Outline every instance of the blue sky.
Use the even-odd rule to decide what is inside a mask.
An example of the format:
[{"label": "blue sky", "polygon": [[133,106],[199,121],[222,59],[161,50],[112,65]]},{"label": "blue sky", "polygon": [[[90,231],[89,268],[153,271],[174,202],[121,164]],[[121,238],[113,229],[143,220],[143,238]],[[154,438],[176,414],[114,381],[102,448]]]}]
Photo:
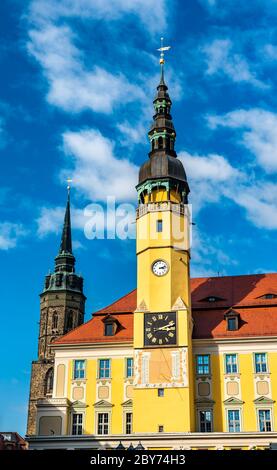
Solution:
[{"label": "blue sky", "polygon": [[72,176],[73,232],[77,269],[85,277],[85,292],[88,298],[86,319],[94,311],[134,288],[136,283],[135,240],[88,240],[84,234],[84,208],[91,202],[105,204],[106,196],[115,196],[118,202],[134,202],[138,167],[148,156],[147,132],[152,115],[152,102],[159,75],[157,51],[161,34],[172,47],[167,59],[166,78],[173,103],[172,112],[177,133],[176,148],[188,174],[195,226],[193,235],[192,274],[196,276],[255,273],[277,271],[277,106],[276,81],[277,63],[277,0],[253,0],[249,2],[234,0],[35,0],[1,0],[0,7],[0,152],[2,164],[0,192],[1,334],[2,371],[0,381],[0,430],[25,432],[26,416],[31,360],[36,358],[39,314],[39,298],[45,274],[52,268],[58,248],[66,195],[66,176]]}]

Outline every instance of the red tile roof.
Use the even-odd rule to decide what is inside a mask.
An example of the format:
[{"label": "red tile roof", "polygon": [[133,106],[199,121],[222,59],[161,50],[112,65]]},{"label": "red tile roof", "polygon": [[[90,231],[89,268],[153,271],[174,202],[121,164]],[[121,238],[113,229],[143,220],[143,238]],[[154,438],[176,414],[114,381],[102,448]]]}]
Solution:
[{"label": "red tile roof", "polygon": [[[192,311],[194,322],[193,338],[214,338],[264,336],[277,336],[277,299],[265,299],[261,297],[267,294],[277,294],[277,273],[272,274],[264,274],[220,277],[198,278],[191,279],[192,305]],[[54,344],[63,344],[125,342],[131,342],[133,338],[133,313],[136,307],[136,291],[135,289],[110,305],[96,312],[91,320],[58,339]],[[123,327],[113,336],[104,336],[103,318],[108,314],[112,314]],[[239,329],[235,331],[227,331],[224,316],[231,307],[240,315]],[[210,302],[206,300],[209,296],[222,299],[215,302]]]}]

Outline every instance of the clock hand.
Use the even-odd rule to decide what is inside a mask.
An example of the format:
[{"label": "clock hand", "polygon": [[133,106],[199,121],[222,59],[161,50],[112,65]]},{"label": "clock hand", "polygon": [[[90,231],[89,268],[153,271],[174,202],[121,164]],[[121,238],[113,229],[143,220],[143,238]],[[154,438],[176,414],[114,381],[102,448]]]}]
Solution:
[{"label": "clock hand", "polygon": [[172,320],[170,323],[162,327],[156,328],[154,328],[154,331],[166,330],[167,332],[169,329],[173,329],[169,327],[173,327],[174,323]]}]

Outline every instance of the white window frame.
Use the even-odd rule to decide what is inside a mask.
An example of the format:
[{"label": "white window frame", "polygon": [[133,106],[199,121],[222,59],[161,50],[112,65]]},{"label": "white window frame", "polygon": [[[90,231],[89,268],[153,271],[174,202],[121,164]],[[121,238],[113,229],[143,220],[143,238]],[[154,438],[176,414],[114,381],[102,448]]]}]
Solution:
[{"label": "white window frame", "polygon": [[[84,433],[84,428],[85,416],[85,412],[77,410],[73,410],[71,413],[70,426],[70,435],[74,436],[83,435]],[[82,415],[82,434],[73,434],[73,415]]]},{"label": "white window frame", "polygon": [[[74,359],[73,362],[73,367],[72,376],[73,380],[79,380],[81,381],[86,379],[86,375],[87,363],[86,359]],[[84,370],[84,377],[82,378],[76,378],[75,375],[75,363],[77,362],[83,362],[84,364],[84,369],[77,369],[80,370]]]},{"label": "white window frame", "polygon": [[[269,372],[268,360],[268,356],[267,352],[261,351],[263,352],[254,352],[253,355],[254,371],[254,373],[260,375],[264,374],[268,374]],[[258,355],[259,354],[264,354],[266,359],[266,371],[264,372],[257,372],[256,369],[256,355]]]},{"label": "white window frame", "polygon": [[[131,435],[133,432],[133,412],[130,408],[130,410],[124,410],[123,415],[123,433],[127,435]],[[128,433],[126,431],[127,429],[127,414],[131,414],[132,416],[131,429],[131,433],[126,434]]]},{"label": "white window frame", "polygon": [[[95,416],[95,434],[99,436],[107,436],[111,434],[111,414],[110,410],[105,409],[101,410],[100,409],[96,411]],[[102,433],[101,435],[98,431],[98,425],[99,415],[101,414],[107,414],[108,416],[108,433],[106,434]]]},{"label": "white window frame", "polygon": [[[224,354],[224,358],[225,374],[227,375],[231,375],[238,374],[239,372],[239,367],[238,354],[236,353],[226,353]],[[228,372],[227,369],[227,356],[235,356],[236,358],[236,365],[237,371],[235,372]]]},{"label": "white window frame", "polygon": [[[97,379],[102,380],[106,380],[111,379],[111,371],[112,365],[111,358],[105,358],[103,357],[98,359],[97,370]],[[100,377],[100,365],[101,361],[109,361],[109,376],[107,377]],[[106,368],[105,369],[106,371]]]},{"label": "white window frame", "polygon": [[[261,407],[257,407],[256,411],[257,419],[257,431],[262,433],[269,432],[273,432],[274,430],[274,426],[273,415],[274,417],[272,406],[267,406],[265,405]],[[271,431],[260,431],[259,413],[259,411],[270,411],[270,417],[271,427]]]},{"label": "white window frame", "polygon": [[[125,378],[130,379],[132,379],[134,376],[134,358],[132,357],[126,357],[125,364]],[[130,360],[131,359],[133,361],[132,366],[132,373],[133,371],[132,375],[129,375],[128,377],[128,360]]]},{"label": "white window frame", "polygon": [[[231,433],[229,434],[234,434],[237,432],[243,432],[242,421],[242,409],[241,407],[233,406],[235,407],[230,407],[226,409],[226,426],[227,432]],[[240,431],[230,431],[229,429],[229,425],[228,412],[230,411],[239,411],[239,415]]]}]

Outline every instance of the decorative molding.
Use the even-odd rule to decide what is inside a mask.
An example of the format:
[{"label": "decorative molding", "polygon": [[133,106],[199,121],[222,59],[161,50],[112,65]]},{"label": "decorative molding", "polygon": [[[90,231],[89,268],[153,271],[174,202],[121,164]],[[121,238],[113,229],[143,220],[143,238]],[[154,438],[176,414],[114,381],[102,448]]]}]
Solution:
[{"label": "decorative molding", "polygon": [[105,400],[101,400],[97,402],[92,405],[96,408],[112,408],[114,405],[111,403]]},{"label": "decorative molding", "polygon": [[263,404],[267,404],[271,405],[275,403],[275,400],[272,399],[264,396],[260,396],[262,397],[257,398],[252,402],[256,405]]},{"label": "decorative molding", "polygon": [[130,399],[126,401],[121,404],[121,405],[123,408],[127,408],[127,407],[129,408],[133,406],[133,401],[134,400]]},{"label": "decorative molding", "polygon": [[137,307],[138,308],[134,311],[137,312],[149,312],[149,310],[146,303],[144,299],[143,299]]},{"label": "decorative molding", "polygon": [[178,310],[176,311],[183,310],[188,310],[188,308],[187,306],[181,297],[179,296],[176,300],[173,306],[172,305],[172,310],[174,311]]},{"label": "decorative molding", "polygon": [[239,399],[234,397],[231,397],[223,401],[223,404],[226,405],[241,405],[245,403],[245,402]]},{"label": "decorative molding", "polygon": [[70,407],[74,409],[77,408],[87,408],[88,406],[87,404],[78,400],[77,400],[73,402],[72,402],[70,406]]}]

